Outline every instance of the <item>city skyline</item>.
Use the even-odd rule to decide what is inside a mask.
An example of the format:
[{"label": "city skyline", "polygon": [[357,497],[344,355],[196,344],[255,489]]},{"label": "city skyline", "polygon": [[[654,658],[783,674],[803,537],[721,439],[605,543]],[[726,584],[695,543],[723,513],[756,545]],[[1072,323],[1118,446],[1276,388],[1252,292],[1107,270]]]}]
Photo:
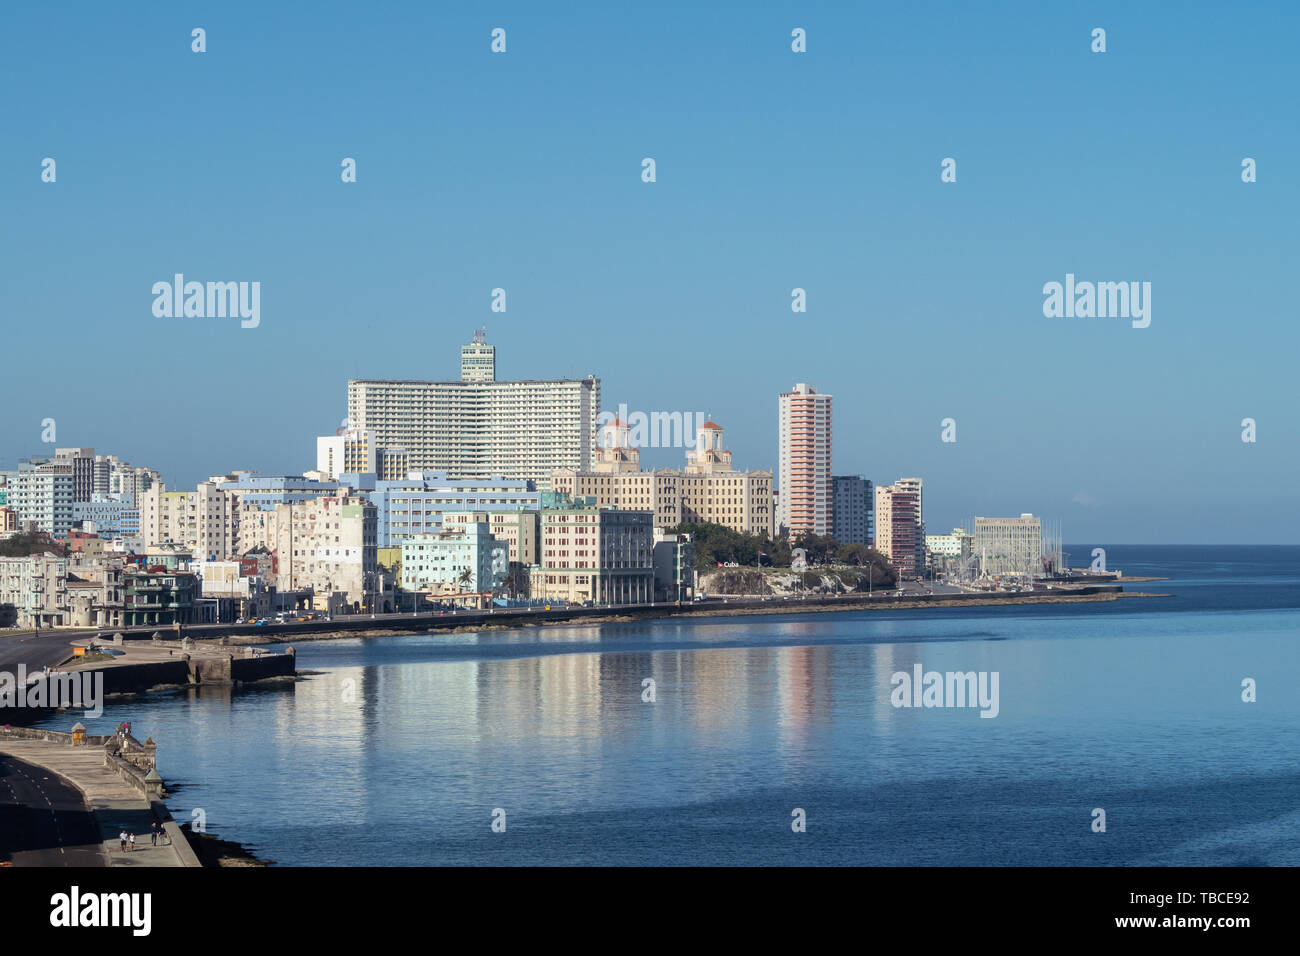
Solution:
[{"label": "city skyline", "polygon": [[[44,79],[14,110],[13,134],[0,157],[8,223],[0,247],[18,282],[5,290],[7,368],[0,468],[66,446],[93,446],[160,470],[170,488],[238,468],[290,475],[312,466],[315,438],[338,427],[348,378],[456,380],[455,350],[485,325],[501,379],[600,377],[603,408],[702,409],[727,426],[730,446],[746,467],[777,471],[776,394],[803,380],[836,397],[834,471],[882,483],[917,474],[927,482],[927,525],[946,529],[981,513],[1057,517],[1071,538],[1123,543],[1286,543],[1300,531],[1281,479],[1300,463],[1300,427],[1290,418],[1290,359],[1300,342],[1280,272],[1293,250],[1295,136],[1282,76],[1295,14],[1271,10],[1228,19],[1191,4],[1178,20],[1106,4],[1081,15],[1020,4],[970,11],[690,11],[690,24],[601,11],[556,22],[510,3],[491,14],[379,12],[345,29],[250,7],[199,15],[87,10],[71,28],[18,10],[0,45],[7,62]],[[151,287],[179,272],[198,281],[261,282],[260,321],[156,318]],[[1113,319],[1047,318],[1043,286],[1066,279],[1151,283],[1146,329]],[[681,465],[679,449],[647,449],[647,466]],[[509,30],[508,52],[490,53],[489,30]],[[205,26],[208,52],[190,52],[189,30]],[[790,52],[791,28],[807,29],[807,54]],[[1186,50],[1212,51],[1217,68],[1206,72]],[[1108,51],[1092,53],[1090,31],[1107,29]],[[340,161],[356,159],[357,182],[340,182]],[[42,158],[57,159],[57,181],[41,182]],[[43,420],[57,421],[57,442],[40,443]],[[1242,182],[1243,158],[1258,162],[1258,181]],[[642,158],[656,159],[657,181],[642,182]],[[793,289],[805,289],[807,312],[791,313]],[[943,159],[956,158],[956,182],[941,181]],[[1257,442],[1242,442],[1243,420],[1257,422]],[[506,290],[507,311],[493,312],[494,289]],[[348,66],[364,50],[366,72]]]}]

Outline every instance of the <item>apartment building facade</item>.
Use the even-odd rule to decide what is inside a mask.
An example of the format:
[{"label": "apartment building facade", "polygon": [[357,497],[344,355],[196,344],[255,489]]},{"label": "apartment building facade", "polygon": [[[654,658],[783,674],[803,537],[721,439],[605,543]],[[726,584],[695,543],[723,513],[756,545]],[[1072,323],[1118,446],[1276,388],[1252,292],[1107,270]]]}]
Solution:
[{"label": "apartment building facade", "polygon": [[116,455],[94,455],[94,472],[93,495],[112,496],[134,506],[138,495],[161,480],[159,473],[153,469],[135,466],[121,460]]},{"label": "apartment building facade", "polygon": [[890,560],[901,580],[918,578],[925,570],[925,539],[922,512],[922,483],[920,478],[901,479],[891,485],[875,487],[875,548]]},{"label": "apartment building facade", "polygon": [[406,590],[433,594],[490,593],[505,582],[508,545],[494,538],[486,521],[459,524],[440,532],[412,537],[403,541],[401,548],[401,585]]},{"label": "apartment building facade", "polygon": [[131,567],[124,572],[124,627],[156,626],[163,628],[193,623],[195,619],[195,603],[198,596],[198,586],[195,574],[183,571],[151,571]]},{"label": "apartment building facade", "polygon": [[456,480],[441,472],[411,472],[406,478],[394,481],[376,481],[368,497],[377,509],[379,547],[400,547],[405,539],[442,530],[446,514],[480,510],[492,513],[540,509],[540,494],[534,482],[496,477],[479,480]]},{"label": "apartment building facade", "polygon": [[654,595],[655,601],[684,602],[692,600],[695,594],[695,555],[692,535],[684,533],[668,533],[656,528],[653,534]]},{"label": "apartment building facade", "polygon": [[236,557],[240,552],[238,499],[221,482],[220,477],[199,483],[193,492],[167,491],[164,483],[155,484],[139,496],[140,535],[146,547],[166,543],[179,544],[189,548],[197,559],[220,561]]},{"label": "apartment building facade", "polygon": [[793,542],[805,534],[830,535],[833,529],[832,444],[832,396],[818,391],[806,383],[797,383],[792,390],[778,395],[778,466],[780,494],[777,521],[779,528],[786,530]]},{"label": "apartment building facade", "polygon": [[853,543],[872,545],[874,541],[875,496],[873,482],[860,476],[832,476],[833,494],[833,537],[841,543]]},{"label": "apartment building facade", "polygon": [[0,605],[7,604],[13,605],[17,613],[17,624],[21,627],[53,627],[66,625],[70,622],[67,559],[50,553],[20,557],[0,557]]},{"label": "apartment building facade", "polygon": [[73,479],[73,502],[89,501],[94,490],[95,478],[95,453],[93,448],[56,448],[54,463],[66,466]]},{"label": "apartment building facade", "polygon": [[654,594],[653,534],[654,516],[650,510],[621,510],[600,507],[589,503],[560,505],[542,510],[542,541],[540,566],[532,573],[531,593],[534,598],[578,603],[623,604],[649,602]]},{"label": "apartment building facade", "polygon": [[512,564],[530,567],[539,564],[539,550],[541,519],[541,510],[529,509],[507,511],[448,511],[443,513],[443,530],[455,530],[471,524],[486,523],[492,538],[507,545],[507,560]]},{"label": "apartment building facade", "polygon": [[45,458],[20,460],[18,469],[5,472],[6,504],[15,510],[19,530],[28,522],[36,529],[60,538],[66,537],[73,525],[73,512],[75,483],[71,462],[58,462]]},{"label": "apartment building facade", "polygon": [[[275,555],[275,580],[279,592],[311,589],[314,595],[313,604],[318,610],[383,610],[377,601],[385,594],[377,563],[377,523],[375,506],[366,498],[351,492],[302,502],[277,504],[273,512],[262,514],[260,530]],[[262,542],[254,541],[247,550],[253,550]]]}]

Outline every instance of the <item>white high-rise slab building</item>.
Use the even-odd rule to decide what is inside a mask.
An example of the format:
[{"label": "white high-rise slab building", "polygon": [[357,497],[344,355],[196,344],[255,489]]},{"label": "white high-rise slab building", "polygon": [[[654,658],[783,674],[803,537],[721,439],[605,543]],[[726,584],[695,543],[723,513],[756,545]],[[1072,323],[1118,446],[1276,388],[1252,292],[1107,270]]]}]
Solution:
[{"label": "white high-rise slab building", "polygon": [[[541,489],[549,489],[552,471],[560,468],[589,469],[596,446],[601,384],[594,375],[581,379],[502,381],[487,378],[456,381],[422,381],[355,379],[348,382],[348,419],[353,428],[373,431],[377,447],[405,449],[409,470],[442,472],[455,479],[482,479],[497,476],[535,480]],[[487,366],[463,364],[463,374],[479,375]],[[475,347],[491,348],[477,341]]]}]

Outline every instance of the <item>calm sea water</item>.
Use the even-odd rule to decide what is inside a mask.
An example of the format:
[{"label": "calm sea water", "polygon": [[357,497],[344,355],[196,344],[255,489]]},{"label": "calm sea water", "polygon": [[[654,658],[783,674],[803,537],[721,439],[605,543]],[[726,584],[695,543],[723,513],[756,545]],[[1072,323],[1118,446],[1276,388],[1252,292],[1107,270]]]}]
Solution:
[{"label": "calm sea water", "polygon": [[[137,735],[158,740],[160,770],[177,791],[168,804],[182,822],[201,807],[208,828],[282,864],[889,864],[893,865],[1300,864],[1300,547],[1109,547],[1108,566],[1174,580],[1130,587],[1173,595],[1105,604],[772,616],[319,642],[298,644],[299,667],[324,673],[284,689],[190,692],[109,705],[91,732],[130,719]],[[893,708],[890,677],[918,662],[927,670],[998,671],[1001,713],[987,720],[976,709]],[[1242,702],[1242,679],[1257,681],[1258,702]],[[1094,807],[1106,810],[1106,833],[1091,832]],[[644,677],[655,679],[656,702],[642,702]],[[807,832],[791,831],[794,809],[806,812]],[[506,832],[491,831],[496,808],[505,810]]]}]

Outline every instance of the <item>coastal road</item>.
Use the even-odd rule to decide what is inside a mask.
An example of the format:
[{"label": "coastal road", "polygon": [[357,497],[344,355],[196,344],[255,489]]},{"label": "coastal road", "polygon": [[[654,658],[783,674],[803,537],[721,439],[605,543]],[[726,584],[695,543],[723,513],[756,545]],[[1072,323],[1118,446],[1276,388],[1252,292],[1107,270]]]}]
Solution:
[{"label": "coastal road", "polygon": [[99,827],[84,802],[82,795],[49,771],[5,755],[0,744],[0,862],[20,866],[56,867],[61,866],[99,867],[105,865]]},{"label": "coastal road", "polygon": [[25,664],[28,671],[39,670],[45,666],[57,666],[69,658],[73,652],[69,642],[83,635],[76,632],[52,634],[45,630],[38,635],[31,632],[12,632],[0,631],[0,671],[15,673],[19,663]]},{"label": "coastal road", "polygon": [[[21,661],[29,671],[60,664],[71,656],[71,640],[107,642],[117,632],[136,640],[159,632],[166,640],[185,635],[198,639],[219,637],[233,633],[263,638],[265,643],[290,642],[294,636],[397,625],[408,631],[427,623],[432,627],[471,627],[492,622],[505,623],[516,617],[532,622],[550,620],[581,625],[583,618],[661,610],[670,614],[678,607],[672,601],[636,604],[582,606],[554,603],[548,612],[541,605],[483,610],[438,611],[340,614],[331,621],[288,622],[263,626],[220,624],[189,624],[177,631],[167,626],[101,629],[87,628],[62,630],[56,634],[0,630],[0,670],[13,672]],[[842,602],[846,608],[865,601],[887,607],[892,603],[936,598],[935,607],[942,607],[944,598],[1019,599],[1030,592],[996,594],[939,582],[905,582],[901,594],[893,588],[833,596],[756,597],[723,599],[711,596],[703,600],[681,602],[679,611],[748,610],[777,613],[815,603],[829,608]],[[1071,590],[1057,585],[1058,590],[1034,589],[1035,596],[1059,597]]]}]

